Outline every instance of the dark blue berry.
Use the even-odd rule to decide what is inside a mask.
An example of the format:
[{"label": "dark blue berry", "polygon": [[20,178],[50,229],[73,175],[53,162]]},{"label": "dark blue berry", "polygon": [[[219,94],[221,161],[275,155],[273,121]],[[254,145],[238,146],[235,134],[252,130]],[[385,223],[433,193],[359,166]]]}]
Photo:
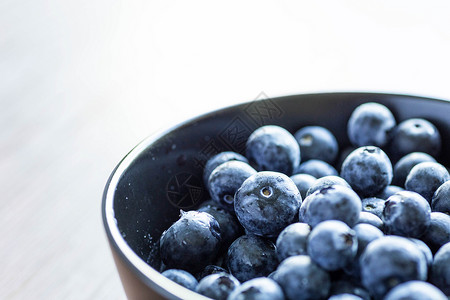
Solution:
[{"label": "dark blue berry", "polygon": [[434,162],[424,162],[418,164],[412,168],[406,180],[405,185],[405,189],[416,192],[422,195],[427,201],[431,203],[432,198],[435,192],[445,181],[450,180],[450,175],[446,168],[442,165],[438,163]]},{"label": "dark blue berry", "polygon": [[294,135],[300,147],[301,157],[301,161],[306,161],[312,159],[316,159],[324,161],[328,163],[333,164],[336,159],[338,154],[339,148],[337,141],[333,134],[327,129],[323,127],[319,126],[306,126],[297,131]]},{"label": "dark blue berry", "polygon": [[389,292],[383,300],[399,300],[403,299],[412,300],[445,300],[449,299],[436,287],[429,283],[421,281],[410,281],[398,285]]},{"label": "dark blue berry", "polygon": [[450,215],[450,181],[446,181],[436,190],[432,198],[431,205],[432,211],[440,212],[445,213]]},{"label": "dark blue berry", "polygon": [[221,243],[220,228],[218,223],[210,214],[203,212],[190,211],[188,212],[182,212],[180,219],[167,229],[162,235],[160,239],[160,248],[161,258],[164,264],[169,268],[174,268],[187,270],[193,272],[197,272],[201,270],[207,265],[211,264],[218,252]]},{"label": "dark blue berry", "polygon": [[222,273],[226,273],[229,272],[225,269],[219,266],[215,265],[207,265],[202,271],[196,275],[197,279],[200,280],[205,277],[212,274]]},{"label": "dark blue berry", "polygon": [[229,274],[225,273],[219,273],[215,274],[209,275],[203,278],[199,283],[196,288],[196,292],[212,299],[219,300],[226,300],[231,292],[233,292],[235,288],[239,286],[240,282],[233,276]]},{"label": "dark blue berry", "polygon": [[441,246],[450,241],[450,216],[446,214],[438,212],[432,212],[430,216],[430,224],[428,228],[424,234],[421,238],[430,248],[435,253]]},{"label": "dark blue berry", "polygon": [[332,281],[330,293],[330,295],[348,294],[352,294],[357,296],[365,300],[371,300],[371,298],[369,292],[364,288],[358,284],[353,281],[339,279],[341,280],[333,281]]},{"label": "dark blue berry", "polygon": [[382,297],[394,287],[401,283],[413,280],[425,280],[427,276],[427,265],[425,257],[415,244],[406,238],[395,236],[385,236],[375,240],[368,245],[360,258],[361,277],[363,286],[377,299]]},{"label": "dark blue berry", "polygon": [[396,124],[395,119],[391,112],[388,108],[381,104],[371,102],[362,104],[355,109],[350,117],[347,126],[347,131],[349,139],[353,145],[358,147],[371,145],[381,147],[385,146],[390,140],[392,132]]},{"label": "dark blue berry", "polygon": [[291,175],[293,171],[300,163],[300,148],[293,135],[283,128],[275,125],[268,125],[259,128],[254,131],[247,140],[246,149],[246,155],[249,160],[251,165],[255,167],[258,171],[274,171],[283,173],[287,175]]},{"label": "dark blue berry", "polygon": [[370,198],[366,198],[362,199],[362,211],[374,214],[375,215],[381,219],[382,218],[382,214],[385,206],[385,200],[381,198],[373,197],[368,197]]},{"label": "dark blue berry", "polygon": [[392,183],[399,186],[404,186],[407,177],[413,167],[418,164],[424,162],[436,162],[436,160],[430,155],[426,153],[420,152],[414,152],[406,155],[401,158],[394,166],[393,172],[394,172]]},{"label": "dark blue berry", "polygon": [[388,198],[385,203],[385,207],[383,211],[383,221],[385,225],[385,229],[387,233],[392,234],[409,237],[420,237],[427,229],[430,224],[430,217],[431,209],[429,204],[422,196],[417,193],[409,191],[401,191]]},{"label": "dark blue berry", "polygon": [[341,177],[345,179],[355,191],[363,197],[375,196],[390,184],[392,179],[392,166],[388,157],[380,148],[372,146],[365,146],[357,149],[350,153],[343,163],[341,171]]},{"label": "dark blue berry", "polygon": [[295,170],[294,173],[297,174],[303,173],[304,174],[309,174],[317,178],[321,178],[321,177],[333,175],[337,177],[338,173],[334,167],[324,161],[313,159],[301,163]]},{"label": "dark blue berry", "polygon": [[239,161],[229,161],[218,166],[211,174],[208,181],[208,190],[213,200],[232,211],[234,210],[234,196],[237,190],[247,178],[252,175],[256,174],[256,170],[246,163]]},{"label": "dark blue berry", "polygon": [[338,176],[334,176],[333,175],[329,176],[325,176],[317,179],[311,186],[307,192],[306,196],[310,195],[311,194],[320,189],[332,186],[333,185],[341,185],[346,187],[351,188],[349,184],[342,178]]},{"label": "dark blue berry", "polygon": [[243,155],[230,151],[226,151],[217,154],[209,159],[206,163],[203,174],[203,180],[206,186],[208,182],[209,177],[214,169],[223,163],[234,160],[243,162],[248,163],[248,160]]},{"label": "dark blue berry", "polygon": [[358,224],[369,224],[381,230],[384,230],[384,224],[382,220],[374,214],[368,212],[362,211],[360,214]]},{"label": "dark blue berry", "polygon": [[450,296],[450,241],[441,247],[435,254],[430,276],[430,282],[439,288],[448,296]]},{"label": "dark blue berry", "polygon": [[330,277],[328,273],[317,265],[308,255],[298,255],[296,256],[292,256],[284,260],[279,266],[273,277],[276,282],[281,286],[287,299],[295,300],[323,299],[328,295],[330,287]]},{"label": "dark blue berry", "polygon": [[169,269],[163,272],[162,271],[162,275],[180,285],[193,291],[195,291],[198,284],[197,280],[193,275],[188,272],[184,270],[176,269]]},{"label": "dark blue berry", "polygon": [[270,275],[269,274],[276,269],[278,262],[275,245],[270,241],[264,238],[253,235],[245,235],[240,237],[235,241],[232,244],[228,249],[227,262],[228,269],[232,275],[236,277],[240,282],[244,282],[253,278]]},{"label": "dark blue berry", "polygon": [[230,295],[227,300],[285,300],[283,292],[281,288],[274,280],[264,277],[259,277],[245,282],[236,288]]},{"label": "dark blue berry", "polygon": [[432,268],[431,267],[433,260],[433,254],[430,248],[422,241],[418,239],[414,238],[407,238],[411,241],[416,245],[419,250],[423,253],[427,263],[428,268]]},{"label": "dark blue berry", "polygon": [[293,223],[298,214],[298,211],[302,201],[300,194],[296,186],[292,180],[282,173],[265,171],[267,172],[259,172],[245,180],[235,195],[235,203],[234,205],[237,218],[245,229],[250,233],[263,236],[276,236],[288,225]]},{"label": "dark blue berry", "polygon": [[341,221],[334,220],[330,220],[319,223],[311,232],[308,239],[307,251],[312,260],[325,270],[334,271],[342,268],[355,258],[357,250],[357,242],[356,233],[351,228]]},{"label": "dark blue berry", "polygon": [[307,192],[310,187],[316,180],[317,179],[313,176],[308,174],[295,174],[290,177],[294,183],[297,187],[303,200],[306,196]]},{"label": "dark blue berry", "polygon": [[380,192],[380,193],[375,197],[380,198],[385,200],[396,193],[404,190],[404,189],[398,186],[392,185],[388,185],[385,189]]},{"label": "dark blue berry", "polygon": [[441,150],[441,138],[439,132],[435,126],[427,120],[419,118],[412,118],[399,123],[394,132],[391,145],[391,154],[395,161],[407,154],[414,152],[423,152],[429,154],[434,157],[438,156]]},{"label": "dark blue berry", "polygon": [[340,294],[331,296],[328,300],[362,300],[364,299],[360,297],[352,294],[348,294],[346,293],[344,294]]},{"label": "dark blue berry", "polygon": [[313,227],[323,221],[330,220],[339,220],[345,223],[351,227],[355,225],[358,221],[362,207],[360,198],[351,188],[340,185],[331,185],[333,186],[323,188],[308,196],[303,203],[300,213],[303,221]]},{"label": "dark blue berry", "polygon": [[305,223],[293,223],[285,228],[279,235],[276,242],[276,248],[278,260],[281,262],[288,257],[296,255],[303,255],[307,254],[307,242],[311,229],[309,225]]}]

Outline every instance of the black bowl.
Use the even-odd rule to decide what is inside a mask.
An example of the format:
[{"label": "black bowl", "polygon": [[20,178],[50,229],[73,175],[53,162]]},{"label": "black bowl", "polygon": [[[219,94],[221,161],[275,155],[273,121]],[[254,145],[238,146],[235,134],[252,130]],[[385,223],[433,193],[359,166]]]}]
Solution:
[{"label": "black bowl", "polygon": [[[339,141],[341,149],[349,145],[346,133],[347,120],[354,108],[364,102],[378,102],[390,108],[398,122],[411,117],[419,117],[426,118],[437,126],[443,137],[450,137],[450,103],[442,100],[403,95],[367,93],[326,93],[322,94],[296,95],[250,102],[212,112],[187,121],[166,131],[147,138],[128,153],[113,171],[106,185],[103,197],[102,207],[103,221],[115,261],[128,298],[133,299],[187,299],[192,298],[207,299],[180,286],[167,279],[158,272],[160,268],[159,247],[158,242],[162,232],[178,219],[181,210],[194,209],[208,197],[202,181],[202,172],[205,161],[212,155],[221,151],[230,150],[243,153],[245,149],[245,141],[252,131],[263,125],[272,124],[280,125],[293,133],[304,125],[321,125],[331,130]],[[448,140],[443,143],[442,153],[449,153],[450,147]],[[438,158],[440,162],[448,165],[450,156]]]}]

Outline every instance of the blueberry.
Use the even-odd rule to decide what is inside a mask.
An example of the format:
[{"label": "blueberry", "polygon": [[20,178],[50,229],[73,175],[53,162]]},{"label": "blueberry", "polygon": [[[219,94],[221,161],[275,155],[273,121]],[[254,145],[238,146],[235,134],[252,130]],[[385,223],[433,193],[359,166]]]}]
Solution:
[{"label": "blueberry", "polygon": [[438,212],[432,212],[430,216],[431,221],[429,226],[427,230],[421,238],[430,248],[435,253],[441,246],[450,241],[450,216],[446,214]]},{"label": "blueberry", "polygon": [[406,155],[401,158],[394,166],[393,172],[394,172],[392,183],[399,186],[404,186],[407,177],[413,167],[418,164],[424,162],[437,162],[431,155],[421,152],[414,152]]},{"label": "blueberry", "polygon": [[362,285],[377,299],[383,297],[386,293],[398,284],[412,280],[425,280],[427,275],[427,266],[425,257],[415,244],[406,238],[397,236],[385,236],[377,239],[370,243],[360,257],[360,262]]},{"label": "blueberry", "polygon": [[307,192],[310,187],[316,180],[317,179],[313,176],[308,174],[295,174],[290,177],[294,183],[297,187],[303,200],[306,196]]},{"label": "blueberry", "polygon": [[306,196],[310,195],[311,194],[320,189],[332,186],[333,185],[341,185],[346,187],[351,188],[349,184],[342,178],[338,176],[334,176],[333,175],[329,176],[325,176],[318,179],[314,182],[307,192]]},{"label": "blueberry", "polygon": [[285,300],[283,292],[281,288],[274,280],[263,277],[259,277],[245,282],[236,288],[230,295],[227,300]]},{"label": "blueberry", "polygon": [[217,300],[226,300],[231,292],[240,285],[240,282],[233,276],[229,274],[225,273],[219,273],[215,274],[209,275],[203,278],[199,283],[196,288],[196,292],[210,298]]},{"label": "blueberry", "polygon": [[344,294],[340,294],[331,296],[328,300],[362,300],[364,299],[360,297],[352,294],[348,294],[346,293]]},{"label": "blueberry", "polygon": [[375,215],[381,219],[382,218],[382,214],[385,206],[385,200],[380,198],[374,197],[368,197],[370,198],[366,198],[362,199],[362,211],[365,212],[371,213]]},{"label": "blueberry", "polygon": [[431,203],[432,197],[435,192],[445,181],[450,180],[450,175],[446,168],[442,165],[438,163],[434,162],[424,162],[418,164],[412,168],[407,178],[405,183],[405,187],[407,190],[414,191],[422,195],[427,201]]},{"label": "blueberry", "polygon": [[429,283],[421,281],[410,281],[398,285],[389,292],[383,300],[397,300],[401,299],[416,300],[445,300],[449,299],[436,287]]},{"label": "blueberry", "polygon": [[281,286],[287,299],[291,300],[296,299],[300,300],[317,299],[323,299],[328,295],[330,287],[330,277],[328,273],[321,268],[306,255],[298,255],[296,256],[292,256],[284,260],[279,266],[274,276],[274,280]]},{"label": "blueberry", "polygon": [[275,125],[268,125],[256,129],[249,137],[246,144],[246,155],[249,160],[251,165],[255,167],[258,171],[274,171],[283,173],[287,175],[291,175],[293,171],[300,163],[300,148],[293,135],[283,128]]},{"label": "blueberry", "polygon": [[361,200],[359,197],[351,188],[340,185],[331,185],[333,186],[323,188],[308,196],[303,203],[300,213],[303,221],[313,227],[325,220],[339,220],[352,227],[358,222],[360,212],[362,208],[361,204]]},{"label": "blueberry", "polygon": [[368,212],[362,211],[360,214],[358,224],[369,224],[381,230],[384,230],[384,224],[382,220],[374,214]]},{"label": "blueberry", "polygon": [[307,254],[307,240],[310,233],[311,229],[309,225],[304,223],[293,223],[285,228],[279,235],[276,242],[276,250],[278,259],[280,262],[288,257],[296,255],[303,255]]},{"label": "blueberry", "polygon": [[228,250],[227,261],[228,269],[232,275],[236,277],[239,281],[244,282],[253,278],[264,276],[266,276],[276,269],[278,262],[275,245],[270,241],[264,238],[253,235],[244,235],[235,240]]},{"label": "blueberry", "polygon": [[296,174],[302,173],[311,175],[317,178],[320,178],[326,176],[334,175],[334,176],[338,175],[338,173],[334,167],[327,163],[323,161],[315,159],[311,159],[300,164],[294,171],[295,175]]},{"label": "blueberry", "polygon": [[222,243],[221,248],[226,250],[233,241],[237,238],[243,234],[243,229],[239,222],[234,214],[226,210],[219,206],[212,204],[204,205],[197,210],[199,211],[208,213],[214,217],[218,223],[221,231]]},{"label": "blueberry", "polygon": [[393,129],[397,125],[394,117],[389,109],[383,105],[378,103],[369,102],[362,104],[355,109],[351,115],[347,125],[347,131],[349,139],[353,145],[358,147],[371,145],[381,147],[385,146],[390,141]]},{"label": "blueberry", "polygon": [[355,277],[359,279],[360,275],[360,268],[359,259],[369,243],[373,242],[375,240],[384,236],[383,232],[377,228],[369,224],[358,224],[352,228],[355,231],[357,240],[357,250],[356,254],[355,259],[349,262],[349,264],[344,267],[344,270],[350,275]]},{"label": "blueberry", "polygon": [[176,269],[169,269],[163,272],[162,271],[162,275],[180,285],[193,291],[195,291],[196,287],[197,287],[198,283],[197,279],[191,274],[188,272],[184,270]]},{"label": "blueberry", "polygon": [[219,266],[215,265],[207,265],[202,271],[196,275],[197,279],[200,280],[209,275],[221,273],[225,273],[229,272],[225,269]]},{"label": "blueberry", "polygon": [[193,272],[197,272],[201,270],[207,265],[212,263],[218,252],[221,243],[220,228],[218,223],[210,214],[203,212],[190,211],[188,212],[182,212],[179,220],[169,227],[162,235],[160,239],[160,248],[161,258],[164,264],[169,268],[175,268],[187,270]]},{"label": "blueberry", "polygon": [[291,224],[298,215],[298,211],[302,201],[299,191],[292,180],[282,173],[265,171],[266,172],[259,172],[247,179],[238,190],[235,196],[235,203],[234,205],[237,218],[245,229],[250,233],[269,237],[278,235],[287,225]]},{"label": "blueberry", "polygon": [[234,160],[243,162],[248,163],[248,160],[243,155],[230,151],[226,151],[217,154],[210,158],[206,163],[203,174],[203,180],[206,186],[208,182],[209,177],[214,169],[223,163]]},{"label": "blueberry", "polygon": [[448,296],[450,296],[450,242],[445,244],[436,252],[432,266],[430,278],[430,282],[439,288]]},{"label": "blueberry", "polygon": [[427,120],[419,118],[415,118],[411,119],[408,119],[398,124],[395,130],[390,147],[391,149],[391,154],[395,160],[407,154],[414,152],[423,152],[429,154],[434,157],[438,156],[441,150],[441,138],[439,132],[435,126]]},{"label": "blueberry", "polygon": [[430,224],[430,217],[431,209],[429,204],[422,196],[417,193],[409,191],[401,191],[388,198],[385,203],[385,207],[383,211],[383,220],[387,233],[409,237],[420,237],[427,229]]},{"label": "blueberry", "polygon": [[412,238],[407,238],[411,241],[416,245],[419,250],[423,253],[427,263],[427,267],[430,269],[433,261],[433,254],[430,248],[422,241],[418,239]]},{"label": "blueberry", "polygon": [[234,208],[234,196],[237,190],[247,178],[252,175],[256,174],[256,170],[246,163],[239,161],[229,161],[218,166],[211,174],[208,181],[208,189],[213,200],[232,211]]},{"label": "blueberry", "polygon": [[371,298],[369,292],[364,288],[358,284],[352,281],[346,280],[338,280],[336,281],[332,281],[330,293],[330,295],[348,294],[352,294],[357,296],[365,300],[371,300]]},{"label": "blueberry", "polygon": [[322,268],[329,271],[334,271],[342,268],[348,264],[356,256],[357,248],[357,242],[356,233],[351,228],[341,221],[334,220],[330,220],[319,223],[311,232],[308,239],[307,251],[312,260],[316,262]]},{"label": "blueberry", "polygon": [[404,191],[404,189],[398,186],[392,185],[388,185],[385,189],[380,192],[376,197],[379,198],[386,200],[388,198],[398,192],[403,191]]},{"label": "blueberry", "polygon": [[323,127],[319,126],[306,126],[297,131],[294,136],[299,144],[300,148],[301,156],[301,161],[306,161],[311,159],[315,159],[322,160],[328,163],[333,164],[336,159],[338,154],[339,148],[337,141],[333,134],[327,129]]},{"label": "blueberry", "polygon": [[440,212],[445,213],[450,215],[450,181],[446,181],[436,190],[432,198],[431,205],[432,211]]},{"label": "blueberry", "polygon": [[387,156],[380,148],[372,146],[365,146],[357,149],[350,153],[343,163],[341,173],[341,177],[345,179],[355,191],[363,197],[374,196],[380,192],[390,184],[393,176],[391,162]]}]

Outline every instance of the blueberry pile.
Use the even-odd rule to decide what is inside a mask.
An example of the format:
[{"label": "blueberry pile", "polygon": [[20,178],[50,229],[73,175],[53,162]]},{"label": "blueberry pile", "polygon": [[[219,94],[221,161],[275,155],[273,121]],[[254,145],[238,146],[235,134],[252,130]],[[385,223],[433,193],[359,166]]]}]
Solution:
[{"label": "blueberry pile", "polygon": [[248,138],[244,155],[228,151],[220,153],[210,158],[206,165],[203,178],[211,199],[205,202],[196,210],[181,213],[180,219],[164,232],[160,238],[161,270],[164,276],[189,289],[213,299],[233,300],[238,299],[365,299],[420,299],[447,300],[450,295],[450,175],[446,167],[438,162],[443,141],[437,128],[430,122],[421,118],[408,119],[398,124],[389,108],[377,103],[365,103],[356,108],[349,117],[347,133],[352,149],[342,149],[331,130],[320,126],[305,126],[293,134],[280,126],[269,125],[258,128]]}]

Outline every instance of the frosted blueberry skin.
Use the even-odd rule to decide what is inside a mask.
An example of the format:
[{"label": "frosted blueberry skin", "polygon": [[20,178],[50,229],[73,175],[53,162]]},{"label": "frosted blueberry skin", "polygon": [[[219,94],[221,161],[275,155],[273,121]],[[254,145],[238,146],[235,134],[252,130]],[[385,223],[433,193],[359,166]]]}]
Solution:
[{"label": "frosted blueberry skin", "polygon": [[206,187],[208,182],[209,177],[214,169],[223,163],[224,163],[228,161],[239,161],[243,162],[248,163],[248,160],[242,155],[235,152],[230,151],[226,151],[217,154],[210,158],[206,163],[203,174],[203,180]]},{"label": "frosted blueberry skin", "polygon": [[362,199],[362,210],[363,212],[367,212],[375,215],[379,218],[382,219],[382,215],[385,205],[386,200],[385,200],[381,198],[373,197],[368,197],[370,198],[366,198]]},{"label": "frosted blueberry skin", "polygon": [[[343,222],[352,227],[358,222],[360,213],[362,209],[361,200],[359,197],[351,188],[339,185],[333,185],[321,189],[308,196],[302,204],[303,207],[300,211],[303,221],[313,227],[323,221],[330,220],[338,220]],[[309,202],[305,202],[307,198]]]},{"label": "frosted blueberry skin", "polygon": [[346,293],[344,294],[340,294],[331,296],[328,300],[362,300],[364,299],[360,297],[352,294],[348,294]]},{"label": "frosted blueberry skin", "polygon": [[295,300],[323,299],[327,297],[331,285],[330,276],[326,271],[321,268],[307,255],[298,255],[296,256],[292,256],[284,260],[278,267],[276,272],[273,276],[274,280],[280,285],[284,292],[287,300]]},{"label": "frosted blueberry skin", "polygon": [[450,296],[450,241],[441,247],[435,254],[434,259],[431,270],[430,278],[430,282],[439,288],[448,296]]},{"label": "frosted blueberry skin", "polygon": [[355,295],[359,297],[364,300],[371,300],[370,294],[369,293],[366,289],[352,281],[346,280],[339,280],[335,281],[332,281],[331,286],[330,295],[349,294]]},{"label": "frosted blueberry skin", "polygon": [[187,270],[191,272],[197,272],[213,262],[219,250],[221,241],[220,228],[218,222],[209,214],[204,212],[191,211],[187,212],[182,212],[180,219],[170,226],[162,235],[160,239],[160,251],[162,262],[169,268],[174,268]]},{"label": "frosted blueberry skin", "polygon": [[420,194],[409,191],[403,191],[395,194],[386,200],[382,218],[385,226],[385,231],[389,234],[399,235],[401,236],[418,238],[427,231],[431,221],[430,217],[431,209],[429,203]]},{"label": "frosted blueberry skin", "polygon": [[385,189],[380,192],[376,197],[379,198],[386,200],[388,198],[398,192],[403,191],[404,191],[404,188],[398,186],[392,185],[388,185]]},{"label": "frosted blueberry skin", "polygon": [[343,222],[335,220],[330,220],[319,223],[311,232],[308,239],[307,251],[312,260],[325,270],[334,271],[341,269],[356,257],[357,249],[357,240],[355,231],[353,230]]},{"label": "frosted blueberry skin", "polygon": [[430,155],[426,153],[420,152],[414,152],[408,154],[404,156],[399,160],[397,162],[394,166],[393,172],[394,172],[392,183],[395,185],[403,187],[405,184],[406,179],[412,168],[416,165],[423,162],[436,162],[436,160]]},{"label": "frosted blueberry skin", "polygon": [[368,103],[362,104],[355,109],[351,115],[347,125],[347,131],[350,142],[355,146],[359,147],[371,145],[381,147],[385,146],[390,141],[394,127],[396,126],[396,121],[390,110],[384,105],[377,103],[370,102]]},{"label": "frosted blueberry skin", "polygon": [[208,204],[210,205],[205,205],[199,208],[197,211],[204,212],[208,213],[214,217],[218,223],[220,228],[222,241],[221,244],[221,252],[226,251],[233,241],[244,233],[243,229],[233,212],[233,213],[226,210],[219,206],[212,204]]},{"label": "frosted blueberry skin", "polygon": [[420,237],[430,248],[434,253],[442,246],[446,243],[450,241],[450,216],[446,214],[438,212],[432,212],[430,216],[430,224],[428,228],[424,234]]},{"label": "frosted blueberry skin", "polygon": [[294,183],[297,187],[303,200],[306,197],[308,189],[311,187],[316,180],[317,179],[313,176],[308,174],[295,174],[290,177]]},{"label": "frosted blueberry skin", "polygon": [[362,211],[360,214],[358,222],[358,224],[369,224],[379,229],[380,230],[384,230],[384,224],[382,220],[374,214],[368,212]]},{"label": "frosted blueberry skin", "polygon": [[259,277],[245,282],[236,288],[230,295],[227,300],[284,300],[285,298],[282,290],[280,286],[273,280],[269,278],[263,277]]},{"label": "frosted blueberry skin", "polygon": [[219,273],[215,274],[209,275],[203,278],[199,283],[196,288],[196,292],[210,298],[217,300],[226,300],[231,292],[240,285],[240,282],[233,276],[229,274],[225,273]]},{"label": "frosted blueberry skin", "polygon": [[291,256],[300,255],[307,255],[307,242],[311,229],[309,225],[305,223],[293,223],[285,228],[279,235],[276,241],[276,250],[278,259],[280,262],[287,258]]},{"label": "frosted blueberry skin", "polygon": [[313,159],[311,159],[300,164],[294,171],[295,174],[303,173],[304,174],[308,174],[313,176],[317,178],[320,178],[326,176],[330,176],[332,175],[337,177],[338,173],[334,167],[327,163],[321,160]]},{"label": "frosted blueberry skin", "polygon": [[169,269],[163,272],[162,271],[162,275],[180,285],[193,291],[195,291],[198,284],[197,280],[193,275],[188,272],[184,270],[176,269]]},{"label": "frosted blueberry skin", "polygon": [[283,173],[287,175],[292,175],[293,171],[300,163],[300,148],[296,140],[293,135],[283,128],[275,125],[267,125],[256,129],[249,137],[246,144],[246,156],[252,166],[254,166],[257,171],[274,171]]},{"label": "frosted blueberry skin", "polygon": [[445,213],[450,215],[450,181],[446,181],[436,190],[432,198],[431,205],[432,211]]},{"label": "frosted blueberry skin", "polygon": [[333,185],[341,185],[346,187],[351,188],[349,184],[342,178],[338,176],[331,175],[329,176],[325,176],[317,179],[308,190],[306,196],[308,196],[316,191],[321,189],[324,188],[329,187]]},{"label": "frosted blueberry skin", "polygon": [[297,216],[302,200],[299,192],[296,186],[292,180],[282,173],[264,171],[266,172],[259,172],[245,180],[236,193],[234,206],[237,218],[244,228],[250,233],[266,237],[276,236],[287,226],[292,223]]},{"label": "frosted blueberry skin", "polygon": [[423,152],[429,154],[434,157],[438,157],[441,150],[441,137],[439,132],[435,126],[427,120],[419,118],[412,118],[399,123],[394,132],[390,148],[391,149],[390,153],[394,160],[394,161],[412,152]]},{"label": "frosted blueberry skin", "polygon": [[360,258],[361,277],[363,286],[368,290],[375,299],[380,299],[390,290],[399,284],[405,282],[412,280],[426,280],[427,276],[427,265],[425,257],[415,244],[406,238],[397,236],[385,236],[375,240],[368,245]]},{"label": "frosted blueberry skin", "polygon": [[316,159],[324,161],[330,164],[334,163],[337,157],[339,150],[338,142],[332,133],[327,129],[323,127],[319,126],[306,126],[297,131],[294,136],[298,143],[300,147],[301,161],[306,161],[312,159]]},{"label": "frosted blueberry skin", "polygon": [[237,278],[241,283],[257,277],[267,276],[276,269],[278,262],[275,245],[269,240],[255,235],[244,235],[235,240],[229,248],[227,256],[227,266],[230,273]]},{"label": "frosted blueberry skin", "polygon": [[410,281],[398,285],[389,292],[383,300],[397,300],[401,299],[416,300],[449,300],[444,293],[436,287],[431,284],[427,282],[419,281]]},{"label": "frosted blueberry skin", "polygon": [[375,196],[390,184],[393,176],[392,166],[388,157],[380,148],[372,146],[365,146],[357,149],[350,153],[344,161],[342,167],[340,174],[361,197],[368,197]]},{"label": "frosted blueberry skin", "polygon": [[430,248],[422,241],[418,239],[414,238],[408,238],[408,240],[412,241],[422,253],[423,253],[426,260],[428,269],[430,269],[433,261],[433,254]]},{"label": "frosted blueberry skin", "polygon": [[232,211],[234,210],[234,196],[237,190],[248,177],[257,173],[251,166],[246,163],[239,161],[230,161],[222,164],[213,170],[208,180],[208,189],[212,199],[224,207]]},{"label": "frosted blueberry skin", "polygon": [[406,190],[408,190],[416,192],[423,196],[427,201],[431,203],[432,198],[435,192],[442,184],[450,179],[449,173],[446,168],[442,165],[438,163],[434,162],[424,162],[418,164],[412,168],[406,180],[405,185]]}]

